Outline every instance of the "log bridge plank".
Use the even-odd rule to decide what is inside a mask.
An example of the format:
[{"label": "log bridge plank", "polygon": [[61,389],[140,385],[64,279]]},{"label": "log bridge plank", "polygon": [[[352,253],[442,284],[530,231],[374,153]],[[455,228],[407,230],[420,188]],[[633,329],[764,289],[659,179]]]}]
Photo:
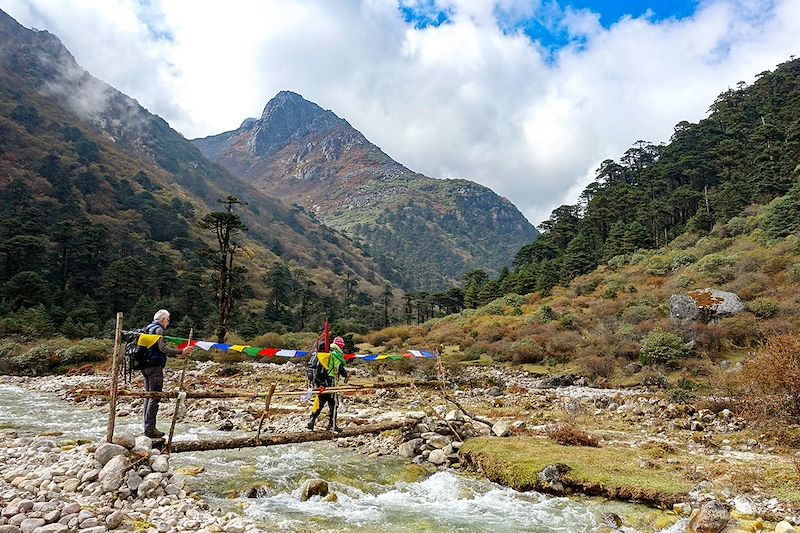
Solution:
[{"label": "log bridge plank", "polygon": [[171,453],[233,449],[287,444],[328,440],[374,433],[397,429],[401,429],[414,423],[414,419],[405,419],[343,428],[340,432],[316,431],[306,431],[267,435],[257,436],[238,437],[227,439],[222,439],[187,441],[172,441],[171,448]]}]

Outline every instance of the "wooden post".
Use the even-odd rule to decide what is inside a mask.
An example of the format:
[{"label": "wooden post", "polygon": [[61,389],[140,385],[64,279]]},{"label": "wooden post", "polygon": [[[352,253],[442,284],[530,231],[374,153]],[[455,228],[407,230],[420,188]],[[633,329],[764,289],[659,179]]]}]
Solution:
[{"label": "wooden post", "polygon": [[[180,393],[184,391],[185,376],[188,365],[188,355],[184,355],[184,363],[181,374],[176,402],[165,449],[166,454],[169,455],[171,448],[172,441],[179,410],[180,403],[182,398]],[[187,342],[187,347],[191,345],[193,331],[191,328]],[[183,395],[183,400],[185,401],[185,395]]]},{"label": "wooden post", "polygon": [[107,428],[107,442],[112,442],[113,438],[116,413],[116,404],[118,392],[119,370],[120,363],[122,359],[119,355],[120,351],[123,313],[118,312],[116,318],[116,324],[114,348],[112,359],[110,399],[109,404],[109,416]]},{"label": "wooden post", "polygon": [[275,381],[271,385],[265,401],[265,407],[260,418],[256,438],[256,442],[260,442],[260,435],[265,417],[268,415],[271,399],[275,391],[276,385]]}]

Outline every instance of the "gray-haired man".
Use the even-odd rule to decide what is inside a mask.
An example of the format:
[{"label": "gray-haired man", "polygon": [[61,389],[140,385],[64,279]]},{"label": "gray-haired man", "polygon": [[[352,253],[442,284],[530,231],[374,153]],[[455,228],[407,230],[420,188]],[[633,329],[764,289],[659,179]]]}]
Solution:
[{"label": "gray-haired man", "polygon": [[[148,365],[142,370],[145,391],[152,392],[163,392],[163,370],[168,356],[187,355],[191,352],[193,346],[188,346],[181,350],[169,348],[166,344],[163,335],[170,322],[170,315],[167,310],[161,309],[154,314],[153,321],[146,329],[146,333],[161,336],[155,344],[148,350]],[[144,404],[144,435],[151,438],[161,438],[165,434],[156,428],[156,421],[159,405],[159,398],[146,398]]]}]

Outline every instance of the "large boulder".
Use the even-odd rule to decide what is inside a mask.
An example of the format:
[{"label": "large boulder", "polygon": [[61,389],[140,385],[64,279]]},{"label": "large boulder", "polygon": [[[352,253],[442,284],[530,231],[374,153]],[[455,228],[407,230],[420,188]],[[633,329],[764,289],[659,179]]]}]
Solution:
[{"label": "large boulder", "polygon": [[686,294],[679,294],[670,296],[670,316],[673,320],[710,322],[726,316],[731,316],[744,310],[744,304],[736,294],[709,288],[693,290]]},{"label": "large boulder", "polygon": [[125,447],[119,444],[107,443],[103,443],[95,450],[95,458],[101,465],[105,466],[113,457],[122,455],[126,456],[130,454]]}]

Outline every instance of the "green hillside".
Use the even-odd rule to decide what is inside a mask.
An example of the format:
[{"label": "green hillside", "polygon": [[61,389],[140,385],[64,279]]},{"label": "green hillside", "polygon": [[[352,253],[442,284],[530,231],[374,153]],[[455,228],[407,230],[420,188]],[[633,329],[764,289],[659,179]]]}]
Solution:
[{"label": "green hillside", "polygon": [[[470,273],[465,279],[463,312],[435,318],[417,326],[389,328],[370,335],[371,344],[389,347],[408,345],[446,348],[447,356],[462,360],[532,364],[583,374],[599,383],[637,383],[648,376],[627,374],[622,370],[631,362],[655,363],[683,372],[673,379],[693,380],[710,374],[715,362],[723,358],[738,361],[770,337],[782,333],[796,334],[800,325],[800,102],[800,60],[792,60],[761,76],[754,84],[723,93],[712,105],[709,117],[696,124],[680,123],[668,145],[637,143],[617,161],[605,161],[598,171],[597,180],[585,189],[579,205],[559,207],[540,227],[542,235],[517,253],[514,269],[492,279],[480,270]],[[707,287],[736,293],[745,303],[745,312],[710,322],[681,322],[670,319],[670,296]],[[648,350],[657,347],[655,360]]]},{"label": "green hillside", "polygon": [[215,275],[204,249],[216,245],[216,236],[197,224],[207,213],[223,209],[218,200],[233,194],[248,204],[236,208],[248,230],[239,239],[238,265],[248,270],[237,281],[233,328],[243,334],[261,333],[267,329],[318,328],[325,316],[335,319],[367,320],[366,325],[382,324],[377,298],[384,292],[384,282],[373,262],[346,237],[319,224],[298,207],[288,207],[264,195],[212,163],[162,119],[147,112],[133,100],[84,72],[57,38],[46,32],[28,30],[0,11],[0,237],[0,318],[0,333],[45,336],[58,332],[77,337],[108,334],[116,311],[126,312],[128,327],[147,321],[158,307],[168,307],[179,320],[175,332],[185,334],[191,326],[202,335],[212,332],[216,319]]}]

